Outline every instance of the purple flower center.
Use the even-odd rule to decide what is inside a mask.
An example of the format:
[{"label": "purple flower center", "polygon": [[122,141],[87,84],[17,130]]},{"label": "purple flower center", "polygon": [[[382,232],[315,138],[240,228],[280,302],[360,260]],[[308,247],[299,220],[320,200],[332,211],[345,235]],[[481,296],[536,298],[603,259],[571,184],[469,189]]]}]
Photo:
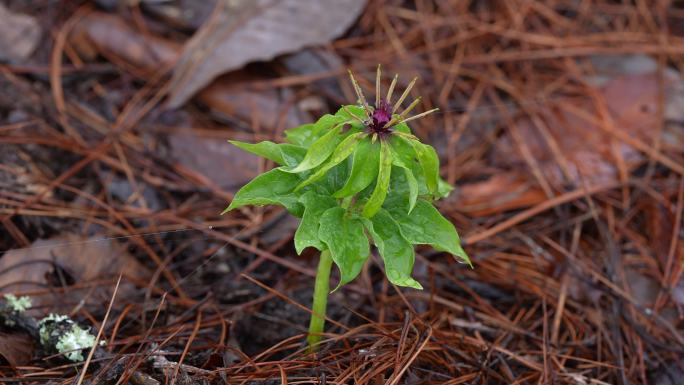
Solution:
[{"label": "purple flower center", "polygon": [[376,107],[371,116],[371,120],[368,125],[369,130],[375,133],[385,133],[389,131],[389,127],[384,126],[391,120],[392,116],[392,110],[391,105],[384,100],[380,100],[379,104]]}]

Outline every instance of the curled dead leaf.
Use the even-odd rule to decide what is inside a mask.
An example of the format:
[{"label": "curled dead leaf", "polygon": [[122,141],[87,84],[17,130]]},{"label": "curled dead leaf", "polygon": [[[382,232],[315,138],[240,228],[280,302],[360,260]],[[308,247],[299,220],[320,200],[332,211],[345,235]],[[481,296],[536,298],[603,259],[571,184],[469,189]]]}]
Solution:
[{"label": "curled dead leaf", "polygon": [[75,26],[69,37],[71,45],[85,58],[92,59],[99,54],[120,65],[126,65],[139,71],[147,72],[159,70],[164,64],[169,63],[176,59],[182,46],[174,41],[169,40],[146,33],[141,33],[117,16],[99,12],[93,12],[83,17]]},{"label": "curled dead leaf", "polygon": [[296,104],[287,106],[287,99],[292,97],[292,92],[289,88],[276,89],[254,90],[247,88],[249,81],[256,79],[238,71],[238,73],[233,73],[223,76],[200,92],[197,99],[215,112],[229,118],[235,118],[250,123],[255,128],[263,129],[263,131],[269,133],[284,129],[298,126],[306,122],[311,121],[311,117],[298,111]]},{"label": "curled dead leaf", "polygon": [[168,103],[169,107],[175,108],[181,105],[220,74],[240,68],[249,62],[270,60],[278,55],[296,51],[302,48],[326,43],[344,33],[356,19],[366,5],[366,0],[231,0],[219,0],[213,15],[186,45],[174,71]]},{"label": "curled dead leaf", "polygon": [[[95,237],[88,238],[73,234],[63,234],[52,238],[36,240],[29,247],[9,251],[0,258],[0,293],[34,292],[51,287],[68,286],[78,283],[79,284],[98,279],[115,279],[120,273],[127,277],[143,279],[149,276],[148,270],[135,259],[121,244],[114,240]],[[112,288],[105,285],[97,287],[88,295],[96,301],[109,298]],[[34,307],[42,305],[55,305],[54,299],[46,296],[32,297]],[[126,293],[136,289],[131,284],[123,284],[119,290],[123,298]],[[77,292],[79,302],[85,296],[86,292]]]}]

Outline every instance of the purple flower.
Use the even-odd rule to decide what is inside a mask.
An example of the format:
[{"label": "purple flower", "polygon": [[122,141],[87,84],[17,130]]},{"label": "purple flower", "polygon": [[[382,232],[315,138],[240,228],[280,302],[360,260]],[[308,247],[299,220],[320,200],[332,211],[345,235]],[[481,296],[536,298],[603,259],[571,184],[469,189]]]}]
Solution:
[{"label": "purple flower", "polygon": [[407,122],[424,116],[438,110],[436,108],[411,117],[407,118],[408,113],[419,103],[420,97],[416,98],[410,105],[399,114],[394,114],[408,95],[418,78],[413,79],[399,98],[396,103],[392,104],[392,96],[398,77],[396,74],[390,86],[386,97],[382,98],[380,94],[381,72],[380,66],[378,66],[376,78],[376,89],[375,106],[369,106],[361,89],[350,70],[349,73],[354,89],[364,110],[366,115],[366,119],[362,119],[351,114],[365,126],[370,134],[376,135],[382,139],[393,132],[394,128],[397,124]]},{"label": "purple flower", "polygon": [[375,108],[371,115],[370,124],[368,124],[368,129],[374,133],[381,133],[386,131],[390,129],[390,127],[384,127],[391,121],[392,115],[392,108],[390,104],[383,99],[382,98]]}]

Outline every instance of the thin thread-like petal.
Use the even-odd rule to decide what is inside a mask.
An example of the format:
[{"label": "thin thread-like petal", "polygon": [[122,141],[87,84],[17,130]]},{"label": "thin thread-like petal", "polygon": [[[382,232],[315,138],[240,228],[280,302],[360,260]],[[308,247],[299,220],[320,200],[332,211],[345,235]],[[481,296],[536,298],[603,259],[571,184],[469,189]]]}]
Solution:
[{"label": "thin thread-like petal", "polygon": [[391,104],[391,100],[393,93],[395,87],[398,79],[398,74],[395,74],[393,79],[388,90],[386,101],[389,104]]},{"label": "thin thread-like petal", "polygon": [[400,118],[405,118],[412,109],[420,102],[422,98],[419,96],[403,111],[400,114]]},{"label": "thin thread-like petal", "polygon": [[405,90],[399,99],[393,107],[392,112],[393,113],[398,109],[401,104],[408,95],[411,90],[416,82],[418,78],[419,77],[414,77]]},{"label": "thin thread-like petal", "polygon": [[391,127],[392,126],[400,121],[405,118],[412,109],[420,102],[421,98],[422,97],[418,97],[403,111],[402,111],[400,115],[392,118],[385,126],[385,128]]},{"label": "thin thread-like petal", "polygon": [[414,120],[418,119],[439,110],[439,108],[435,108],[430,110],[411,117],[402,121],[402,123],[405,123]]},{"label": "thin thread-like petal", "polygon": [[352,72],[353,71],[349,70],[349,75],[356,94],[360,101],[363,107],[369,115],[371,113],[370,109],[360,86],[354,77]]},{"label": "thin thread-like petal", "polygon": [[382,65],[378,64],[376,74],[376,87],[375,104],[376,108],[379,105],[380,101],[380,94],[381,74],[381,66]]}]

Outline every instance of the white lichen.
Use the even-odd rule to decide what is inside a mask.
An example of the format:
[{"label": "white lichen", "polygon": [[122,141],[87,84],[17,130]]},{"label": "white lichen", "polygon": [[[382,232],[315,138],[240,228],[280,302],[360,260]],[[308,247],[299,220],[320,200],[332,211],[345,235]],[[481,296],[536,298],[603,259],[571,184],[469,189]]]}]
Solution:
[{"label": "white lichen", "polygon": [[55,346],[60,353],[64,354],[66,358],[72,361],[77,362],[83,361],[82,349],[91,349],[95,344],[95,336],[88,331],[79,327],[80,326],[74,324],[70,331],[61,336]]},{"label": "white lichen", "polygon": [[54,347],[48,346],[57,339],[54,348],[58,352],[62,354],[68,359],[75,362],[79,362],[84,360],[82,349],[91,349],[95,344],[96,337],[87,330],[82,328],[65,315],[51,314],[39,321],[39,332],[41,344],[49,349]]},{"label": "white lichen", "polygon": [[39,331],[40,341],[42,345],[47,347],[49,343],[51,333],[54,328],[49,326],[49,322],[58,323],[64,321],[70,321],[67,316],[51,313],[39,321]]},{"label": "white lichen", "polygon": [[13,294],[5,294],[4,297],[10,309],[14,312],[20,313],[24,312],[32,306],[32,303],[30,297],[24,296],[18,298]]},{"label": "white lichen", "polygon": [[50,314],[39,321],[39,324],[43,324],[49,321],[54,321],[52,322],[58,323],[63,321],[68,320],[68,316],[64,315],[54,314],[56,313],[50,313]]}]

